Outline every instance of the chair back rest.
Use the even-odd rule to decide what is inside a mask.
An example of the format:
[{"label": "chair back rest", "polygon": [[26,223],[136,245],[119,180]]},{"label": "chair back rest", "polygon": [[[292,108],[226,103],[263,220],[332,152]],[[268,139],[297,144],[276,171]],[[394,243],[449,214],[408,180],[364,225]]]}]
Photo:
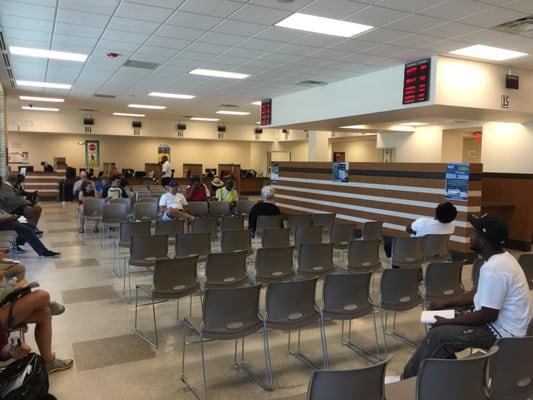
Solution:
[{"label": "chair back rest", "polygon": [[192,201],[194,202],[189,202],[186,208],[188,213],[189,214],[198,217],[203,217],[208,216],[209,213],[208,202],[204,201]]},{"label": "chair back rest", "polygon": [[281,215],[260,215],[257,220],[257,224],[256,231],[261,234],[265,229],[280,229],[283,225],[283,220]]},{"label": "chair back rest", "polygon": [[498,351],[498,347],[492,347],[487,354],[482,354],[457,360],[447,359],[427,359],[422,362],[419,371],[416,384],[417,400],[463,400],[486,399],[485,388],[486,368],[488,360]]},{"label": "chair back rest", "polygon": [[210,216],[219,217],[230,215],[230,205],[228,202],[224,201],[212,201],[210,202],[209,203],[209,214]]},{"label": "chair back rest", "polygon": [[105,203],[105,199],[88,198],[83,201],[83,215],[88,216],[102,216],[103,212],[103,207]]},{"label": "chair back rest", "polygon": [[390,354],[384,360],[372,365],[368,367],[352,370],[322,370],[314,371],[309,384],[307,398],[309,400],[352,400],[356,398],[364,400],[384,400],[384,381],[387,365],[394,355]]},{"label": "chair back rest", "polygon": [[337,244],[351,242],[354,238],[355,224],[333,224],[330,229],[330,242]]},{"label": "chair back rest", "polygon": [[371,272],[366,273],[348,274],[333,274],[326,276],[323,287],[323,291],[324,311],[329,312],[340,312],[338,313],[354,312],[366,310],[371,311],[371,305],[369,301],[370,289]]},{"label": "chair back rest", "polygon": [[174,238],[176,234],[180,233],[184,233],[184,219],[174,218],[176,219],[165,221],[156,221],[155,228],[155,235],[165,235]]},{"label": "chair back rest", "polygon": [[221,225],[221,231],[239,230],[243,230],[244,228],[244,216],[240,215],[236,215],[232,216],[228,215],[226,215],[222,217],[220,227]]},{"label": "chair back rest", "polygon": [[113,222],[117,223],[125,221],[127,218],[126,206],[123,204],[107,204],[103,206],[102,221],[105,222]]},{"label": "chair back rest", "polygon": [[421,269],[409,268],[411,269],[385,269],[382,274],[381,281],[381,292],[380,305],[384,310],[401,311],[408,310],[417,307],[421,302],[421,298],[418,286],[418,280]]},{"label": "chair back rest", "polygon": [[248,250],[252,248],[251,239],[251,232],[248,230],[241,229],[243,230],[231,230],[222,232],[221,245],[221,252],[230,252],[238,250]]},{"label": "chair back rest", "polygon": [[425,279],[426,291],[426,296],[431,297],[441,297],[457,295],[463,292],[462,283],[462,276],[463,262],[439,262],[437,263],[429,263],[426,269]]},{"label": "chair back rest", "polygon": [[281,247],[285,247],[290,245],[290,229],[286,228],[281,229],[265,229],[262,233],[262,247],[265,248]]},{"label": "chair back rest", "polygon": [[449,257],[449,241],[451,235],[445,234],[429,234],[424,236],[423,245],[423,255],[426,260],[437,259],[447,260]]},{"label": "chair back rest", "polygon": [[424,238],[422,237],[398,237],[393,239],[392,248],[392,257],[391,261],[392,265],[403,267],[412,267],[416,268],[424,263],[424,259],[422,250]]},{"label": "chair back rest", "polygon": [[531,399],[533,395],[533,337],[527,336],[525,337],[501,338],[495,343],[499,350],[489,361],[489,378],[490,382],[489,391],[491,400],[508,400],[510,399],[523,400]]},{"label": "chair back rest", "polygon": [[255,204],[255,202],[249,200],[239,199],[236,204],[236,215],[244,215],[248,216],[251,210]]},{"label": "chair back rest", "polygon": [[157,197],[141,197],[138,199],[138,203],[157,203],[159,202],[159,198]]},{"label": "chair back rest", "polygon": [[247,251],[233,251],[235,252],[219,253],[212,253],[208,254],[205,270],[206,282],[208,284],[232,284],[240,281],[246,278],[246,263]]},{"label": "chair back rest", "polygon": [[131,222],[122,222],[120,226],[120,242],[130,242],[132,236],[136,235],[141,236],[141,235],[148,236],[151,234],[151,226],[150,222]]},{"label": "chair back rest", "polygon": [[156,236],[131,236],[130,258],[133,260],[141,260],[154,259],[152,260],[167,258],[168,256],[168,238],[164,235],[158,235]]},{"label": "chair back rest", "polygon": [[208,255],[211,251],[211,235],[208,233],[179,233],[176,235],[175,250],[176,257],[180,257],[194,255]]},{"label": "chair back rest", "polygon": [[170,294],[177,291],[182,291],[189,288],[198,287],[197,273],[197,256],[190,256],[186,257],[156,260],[153,278],[154,291],[159,292],[167,292]]},{"label": "chair back rest", "polygon": [[297,225],[294,229],[294,245],[298,246],[302,244],[317,244],[322,242],[322,230],[323,230],[322,226],[313,226]]},{"label": "chair back rest", "polygon": [[533,253],[527,253],[529,254],[524,254],[520,255],[519,259],[519,263],[523,269],[530,289],[533,289]]},{"label": "chair back rest", "polygon": [[218,223],[218,219],[215,217],[204,217],[200,218],[193,219],[192,226],[192,233],[210,233],[214,239],[217,235]]},{"label": "chair back rest", "polygon": [[381,221],[366,221],[368,222],[364,222],[362,230],[362,239],[367,240],[382,240],[382,228],[383,222]]},{"label": "chair back rest", "polygon": [[365,269],[374,268],[380,265],[379,250],[380,241],[375,239],[371,240],[363,240],[350,240],[348,248],[348,267],[352,269]]},{"label": "chair back rest", "polygon": [[296,227],[297,226],[303,225],[308,226],[312,225],[312,214],[300,214],[296,215],[287,215],[287,227],[292,229]]},{"label": "chair back rest", "polygon": [[315,213],[317,214],[312,214],[312,224],[315,225],[322,226],[326,229],[330,229],[331,226],[335,224],[336,214],[337,213]]},{"label": "chair back rest", "polygon": [[134,207],[134,215],[136,219],[141,220],[152,220],[157,218],[158,214],[158,204],[153,202],[148,202],[146,203],[136,203]]},{"label": "chair back rest", "polygon": [[119,198],[117,199],[110,199],[109,204],[124,204],[124,205],[126,208],[126,212],[128,215],[131,211],[131,199],[129,198]]},{"label": "chair back rest", "polygon": [[256,273],[259,276],[274,278],[291,274],[293,270],[293,246],[287,246],[285,247],[259,248],[257,251],[255,263]]},{"label": "chair back rest", "polygon": [[472,268],[472,272],[471,277],[473,285],[473,288],[477,288],[479,280],[480,272],[481,268],[483,265],[485,261],[483,258],[477,258],[474,262]]},{"label": "chair back rest", "polygon": [[268,320],[283,321],[289,324],[294,321],[298,321],[310,315],[317,313],[315,298],[316,285],[318,278],[312,278],[312,279],[274,283],[268,284],[266,292],[266,314]]},{"label": "chair back rest", "polygon": [[299,246],[298,253],[298,270],[309,272],[318,273],[333,268],[333,243],[320,243],[318,244],[303,244]]}]

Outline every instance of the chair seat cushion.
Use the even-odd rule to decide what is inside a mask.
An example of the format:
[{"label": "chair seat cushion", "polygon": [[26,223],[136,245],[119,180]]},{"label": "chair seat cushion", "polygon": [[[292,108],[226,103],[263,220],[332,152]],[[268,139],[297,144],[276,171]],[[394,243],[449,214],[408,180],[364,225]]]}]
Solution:
[{"label": "chair seat cushion", "polygon": [[267,319],[267,327],[272,329],[283,330],[292,330],[299,329],[308,325],[319,319],[320,316],[318,312],[316,312],[306,315],[302,315],[299,319],[297,314],[302,314],[297,312],[288,313],[284,319]]},{"label": "chair seat cushion", "polygon": [[202,333],[203,337],[207,339],[226,340],[231,340],[237,338],[241,338],[253,333],[257,332],[262,326],[261,320],[245,323],[241,321],[234,321],[230,322],[223,327],[217,328],[203,328]]}]

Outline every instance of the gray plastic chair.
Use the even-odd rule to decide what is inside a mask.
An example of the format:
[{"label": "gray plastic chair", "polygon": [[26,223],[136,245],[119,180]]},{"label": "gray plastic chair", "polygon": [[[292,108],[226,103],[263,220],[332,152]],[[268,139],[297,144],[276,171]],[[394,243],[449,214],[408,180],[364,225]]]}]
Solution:
[{"label": "gray plastic chair", "polygon": [[524,254],[520,255],[519,260],[518,258],[519,263],[523,269],[530,289],[533,289],[533,254],[529,253],[530,254]]},{"label": "gray plastic chair", "polygon": [[336,268],[333,262],[333,243],[320,243],[318,244],[303,244],[299,246],[298,253],[298,262],[297,273],[302,275],[313,276],[321,276],[333,272]]},{"label": "gray plastic chair", "polygon": [[[323,288],[323,306],[321,309],[321,319],[342,320],[341,343],[345,346],[361,356],[372,362],[380,361],[380,354],[378,336],[374,306],[370,300],[370,284],[372,273],[367,271],[366,273],[338,274],[331,274],[325,277]],[[352,333],[351,324],[352,320],[361,318],[370,314],[373,316],[373,323],[375,338],[376,354],[372,354],[358,346],[352,342]],[[345,321],[349,321],[348,336],[345,338]]]},{"label": "gray plastic chair", "polygon": [[293,229],[297,226],[303,225],[308,226],[312,225],[312,215],[310,214],[300,214],[298,215],[287,215],[287,226],[288,228]]},{"label": "gray plastic chair", "polygon": [[126,211],[127,215],[130,215],[132,213],[131,206],[131,199],[129,198],[119,198],[117,199],[110,199],[109,204],[124,204],[125,208],[126,206]]},{"label": "gray plastic chair", "polygon": [[394,355],[388,355],[385,359],[371,366],[352,370],[336,370],[338,371],[324,370],[314,371],[309,384],[307,396],[307,400],[352,400],[356,399],[367,400],[383,400],[385,390],[384,381],[387,365]]},{"label": "gray plastic chair", "polygon": [[[153,279],[153,283],[149,285],[136,285],[135,304],[135,333],[142,339],[156,348],[158,347],[158,334],[155,309],[155,304],[166,301],[177,300],[177,320],[179,320],[179,299],[190,295],[192,300],[192,294],[199,289],[199,284],[196,273],[197,267],[197,256],[191,256],[189,257],[177,258],[162,260],[156,260],[155,265]],[[153,342],[138,329],[138,305],[139,290],[151,297],[151,301],[140,306],[151,305],[153,317],[154,329],[154,340]]]},{"label": "gray plastic chair", "polygon": [[191,233],[210,233],[212,240],[216,240],[218,231],[218,219],[215,217],[203,217],[201,218],[197,218],[193,220],[191,228]]},{"label": "gray plastic chair", "polygon": [[445,262],[450,260],[449,245],[450,235],[444,234],[429,234],[424,236],[422,253],[426,262]]},{"label": "gray plastic chair", "polygon": [[244,250],[248,252],[252,249],[251,236],[251,232],[248,230],[241,229],[243,230],[231,230],[222,232],[221,243],[221,252],[229,252],[241,250]]},{"label": "gray plastic chair", "polygon": [[382,229],[383,222],[381,221],[368,221],[364,222],[362,230],[362,239],[367,240],[383,240]]},{"label": "gray plastic chair", "polygon": [[235,215],[241,215],[247,217],[249,214],[251,210],[256,203],[253,201],[241,199],[238,199],[236,203],[236,208]]},{"label": "gray plastic chair", "polygon": [[294,244],[296,248],[303,244],[318,244],[322,242],[322,233],[323,229],[322,226],[312,226],[298,225],[294,227]]},{"label": "gray plastic chair", "polygon": [[533,337],[515,337],[511,338],[501,338],[495,343],[499,350],[489,361],[489,392],[491,400],[530,400],[533,395]]},{"label": "gray plastic chair", "polygon": [[230,215],[230,204],[226,201],[210,201],[209,204],[209,216],[217,217],[219,218],[221,217]]},{"label": "gray plastic chair", "polygon": [[102,217],[101,221],[102,227],[113,228],[118,228],[123,221],[124,223],[127,219],[127,214],[125,205],[121,204],[107,204],[103,206],[102,213]]},{"label": "gray plastic chair", "polygon": [[[131,245],[131,237],[136,235],[140,235],[149,236],[151,233],[151,226],[150,222],[139,222],[127,221],[120,224],[118,241],[114,242],[116,243],[114,257],[115,261],[119,260],[121,253],[121,249],[129,249]],[[114,262],[113,269],[116,276],[120,277],[121,275],[119,264],[117,262]],[[123,262],[123,270],[125,270],[126,257],[124,257]]]},{"label": "gray plastic chair", "polygon": [[158,204],[159,202],[159,198],[157,197],[140,197],[137,202],[138,203],[154,203]]},{"label": "gray plastic chair", "polygon": [[157,219],[159,210],[158,209],[158,204],[153,202],[147,202],[145,203],[136,203],[134,207],[134,218],[139,221],[153,221]]},{"label": "gray plastic chair", "polygon": [[[318,308],[315,302],[315,297],[316,285],[318,278],[312,278],[312,279],[271,283],[267,286],[266,293],[266,306],[265,325],[267,329],[278,330],[289,332],[288,343],[289,354],[294,357],[308,367],[314,370],[320,369],[318,365],[305,356],[301,351],[301,329],[315,324],[318,320],[321,337],[321,344],[323,363],[324,368],[327,368],[327,347],[324,329]],[[291,331],[298,330],[297,348],[295,352],[291,346]]]},{"label": "gray plastic chair", "polygon": [[422,250],[424,239],[423,237],[398,237],[393,239],[392,248],[391,265],[400,267],[401,268],[419,268],[425,261]]},{"label": "gray plastic chair", "polygon": [[355,224],[333,224],[330,229],[330,242],[334,243],[336,246],[348,243],[354,239],[355,228]]},{"label": "gray plastic chair", "polygon": [[[386,353],[388,353],[388,349],[386,337],[388,335],[404,342],[416,348],[419,345],[411,339],[395,331],[396,315],[397,312],[411,310],[421,305],[422,301],[418,286],[418,279],[421,272],[420,268],[411,268],[407,269],[385,269],[382,274],[381,281],[381,292],[379,305],[381,310],[381,314],[384,344]],[[387,315],[385,315],[388,311],[392,311],[394,315],[393,327],[391,331],[387,331]]]},{"label": "gray plastic chair", "polygon": [[200,217],[204,217],[208,216],[209,212],[208,202],[202,201],[200,202],[189,202],[187,206],[186,207],[187,213],[193,216]]},{"label": "gray plastic chair", "polygon": [[436,263],[432,262],[427,266],[425,276],[425,287],[426,289],[424,299],[426,304],[435,301],[445,300],[451,296],[456,296],[465,292],[462,282],[462,276],[463,262],[442,262]]},{"label": "gray plastic chair", "polygon": [[348,256],[347,269],[351,272],[376,272],[381,270],[382,268],[381,260],[379,258],[379,250],[380,240],[366,240],[353,240],[349,242],[348,249]]},{"label": "gray plastic chair", "polygon": [[329,230],[335,223],[336,217],[336,213],[318,213],[316,214],[312,214],[312,225],[323,226],[325,230]]},{"label": "gray plastic chair", "polygon": [[211,253],[211,237],[209,233],[179,233],[176,235],[175,252],[176,257],[183,257],[192,255],[205,256]]},{"label": "gray plastic chair", "polygon": [[185,225],[183,219],[176,218],[171,220],[165,221],[156,221],[155,226],[155,235],[164,235],[168,236],[169,241],[172,242],[174,241],[177,234],[180,233],[184,233]]},{"label": "gray plastic chair", "polygon": [[286,247],[290,245],[290,229],[286,228],[281,229],[267,229],[263,231],[261,240],[261,244],[263,248]]},{"label": "gray plastic chair", "polygon": [[221,218],[220,227],[221,232],[235,230],[243,230],[244,228],[244,216],[240,215],[231,216],[227,215]]},{"label": "gray plastic chair", "polygon": [[485,261],[481,258],[479,258],[474,261],[472,269],[471,277],[473,286],[473,288],[477,289],[481,267],[482,267]]},{"label": "gray plastic chair", "polygon": [[[197,398],[207,400],[208,396],[206,363],[205,350],[205,342],[216,340],[235,340],[235,349],[233,366],[240,369],[265,390],[272,391],[272,376],[267,332],[259,316],[259,298],[261,285],[249,286],[251,287],[207,289],[203,302],[202,321],[200,325],[192,325],[192,333],[200,338],[196,340],[187,341],[187,334],[183,335],[183,344],[181,374],[181,379]],[[262,379],[248,368],[245,362],[245,338],[259,331],[263,333],[266,378]],[[185,368],[186,362],[186,345],[200,343],[202,373],[203,395],[192,384],[186,374]],[[241,354],[238,358],[238,339],[242,339]]]},{"label": "gray plastic chair", "polygon": [[249,278],[246,269],[246,263],[247,251],[233,251],[235,252],[221,253],[212,253],[208,254],[205,270],[205,288],[218,287],[233,287],[242,285],[248,282]]},{"label": "gray plastic chair", "polygon": [[258,234],[262,234],[264,230],[269,229],[278,229],[283,228],[283,220],[281,215],[260,215],[257,220],[256,233]]},{"label": "gray plastic chair", "polygon": [[105,204],[105,199],[88,198],[83,201],[82,224],[85,221],[93,221],[98,222],[102,219],[103,215],[103,208]]},{"label": "gray plastic chair", "polygon": [[291,279],[294,275],[293,262],[293,252],[294,248],[291,246],[284,247],[262,248],[257,250],[255,265],[256,272],[255,279],[257,282],[266,283],[277,282]]}]

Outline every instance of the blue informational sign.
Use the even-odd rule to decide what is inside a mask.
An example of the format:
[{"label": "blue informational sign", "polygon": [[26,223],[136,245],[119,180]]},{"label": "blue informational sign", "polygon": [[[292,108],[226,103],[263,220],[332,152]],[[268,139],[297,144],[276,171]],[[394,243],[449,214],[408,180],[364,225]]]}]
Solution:
[{"label": "blue informational sign", "polygon": [[349,182],[348,174],[349,168],[349,163],[347,162],[336,162],[334,163],[333,164],[333,180],[339,182]]},{"label": "blue informational sign", "polygon": [[445,199],[450,200],[461,200],[466,201],[468,197],[469,166],[469,164],[463,163],[451,163],[447,165],[445,187]]}]

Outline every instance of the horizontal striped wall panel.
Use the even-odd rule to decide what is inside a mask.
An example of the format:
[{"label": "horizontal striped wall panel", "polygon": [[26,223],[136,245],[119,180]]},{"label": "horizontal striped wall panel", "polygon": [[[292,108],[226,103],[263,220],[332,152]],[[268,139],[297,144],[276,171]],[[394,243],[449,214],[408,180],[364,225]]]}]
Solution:
[{"label": "horizontal striped wall panel", "polygon": [[59,191],[59,182],[65,179],[65,172],[27,172],[25,182],[24,181],[25,190],[29,191],[33,191],[37,190],[39,193],[39,197],[43,199],[57,199]]}]

